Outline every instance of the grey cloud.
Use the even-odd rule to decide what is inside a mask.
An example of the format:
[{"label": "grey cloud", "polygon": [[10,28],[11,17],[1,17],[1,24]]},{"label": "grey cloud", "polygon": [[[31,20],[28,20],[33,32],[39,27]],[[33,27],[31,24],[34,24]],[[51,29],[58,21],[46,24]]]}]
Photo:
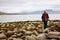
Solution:
[{"label": "grey cloud", "polygon": [[[60,2],[57,0],[44,0],[46,1],[42,0],[0,0],[0,11],[6,10],[10,11],[10,12],[15,10],[16,11],[22,11],[20,10],[24,11],[22,10],[26,11],[37,10],[49,8],[47,9],[51,8],[52,9],[60,9]],[[57,1],[57,2],[56,3],[56,1]]]},{"label": "grey cloud", "polygon": [[10,6],[22,4],[27,2],[25,2],[20,0],[0,0],[0,6],[7,6],[11,5]]},{"label": "grey cloud", "polygon": [[59,4],[52,6],[52,9],[56,10],[60,10],[60,4]]},{"label": "grey cloud", "polygon": [[59,5],[55,5],[54,8],[60,8],[60,3]]}]

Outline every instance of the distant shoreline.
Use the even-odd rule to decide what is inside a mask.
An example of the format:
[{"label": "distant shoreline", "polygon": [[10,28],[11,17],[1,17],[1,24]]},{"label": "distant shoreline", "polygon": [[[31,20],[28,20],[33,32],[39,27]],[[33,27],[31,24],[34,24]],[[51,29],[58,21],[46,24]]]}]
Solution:
[{"label": "distant shoreline", "polygon": [[[34,14],[24,14],[20,13],[22,14],[18,13],[8,13],[6,14],[0,14],[1,15],[36,15]],[[54,14],[60,14],[60,13],[53,13]],[[48,13],[51,14],[52,14],[52,13]],[[40,14],[42,14],[41,12]]]},{"label": "distant shoreline", "polygon": [[[44,22],[41,20],[34,20],[30,21],[32,20],[29,20],[25,21],[20,21],[8,22],[0,22],[1,23],[13,23],[18,22],[16,23],[21,22]],[[60,20],[50,20],[48,21],[60,22]]]}]

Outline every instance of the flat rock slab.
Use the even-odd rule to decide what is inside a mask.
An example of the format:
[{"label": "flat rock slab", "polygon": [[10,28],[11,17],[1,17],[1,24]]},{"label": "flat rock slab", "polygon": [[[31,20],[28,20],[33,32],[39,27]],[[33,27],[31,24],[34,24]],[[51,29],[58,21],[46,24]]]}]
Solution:
[{"label": "flat rock slab", "polygon": [[60,32],[49,32],[48,34],[48,38],[60,38]]},{"label": "flat rock slab", "polygon": [[50,32],[47,34],[54,35],[60,36],[60,32]]}]

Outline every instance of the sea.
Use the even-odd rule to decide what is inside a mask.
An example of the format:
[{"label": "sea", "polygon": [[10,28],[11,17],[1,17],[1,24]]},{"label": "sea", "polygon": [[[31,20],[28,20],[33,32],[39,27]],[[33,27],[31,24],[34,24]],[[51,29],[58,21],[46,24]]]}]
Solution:
[{"label": "sea", "polygon": [[[39,20],[43,20],[41,18],[42,14],[30,14],[26,15],[0,15],[0,22],[11,22],[24,21],[30,21]],[[49,20],[60,20],[60,14],[49,14]]]}]

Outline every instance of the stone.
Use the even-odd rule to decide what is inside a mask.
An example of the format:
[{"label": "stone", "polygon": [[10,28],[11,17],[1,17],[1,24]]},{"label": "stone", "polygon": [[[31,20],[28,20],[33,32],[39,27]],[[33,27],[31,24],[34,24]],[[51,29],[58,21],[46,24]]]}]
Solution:
[{"label": "stone", "polygon": [[44,33],[41,33],[43,34],[39,34],[37,37],[37,40],[46,40],[46,37]]},{"label": "stone", "polygon": [[25,34],[29,35],[33,33],[34,32],[28,31],[26,31]]},{"label": "stone", "polygon": [[17,36],[19,37],[23,34],[21,33],[17,34]]},{"label": "stone", "polygon": [[48,38],[56,38],[60,39],[60,32],[49,32],[48,34]]},{"label": "stone", "polygon": [[31,26],[29,26],[28,25],[27,30],[31,30]]},{"label": "stone", "polygon": [[49,32],[49,28],[47,28],[42,32],[44,33],[48,33]]},{"label": "stone", "polygon": [[41,33],[43,32],[43,29],[41,28],[37,30],[40,34]]},{"label": "stone", "polygon": [[37,36],[33,34],[31,36],[36,39]]},{"label": "stone", "polygon": [[2,39],[7,38],[5,34],[4,33],[0,33],[0,38]]},{"label": "stone", "polygon": [[8,40],[13,40],[13,37],[9,37]]},{"label": "stone", "polygon": [[58,40],[56,39],[50,39],[53,40]]},{"label": "stone", "polygon": [[12,31],[7,31],[8,34],[14,34],[16,32]]},{"label": "stone", "polygon": [[32,36],[26,36],[26,39],[24,40],[37,40]]},{"label": "stone", "polygon": [[60,32],[50,32],[47,34],[52,35],[60,36]]},{"label": "stone", "polygon": [[24,39],[18,38],[13,38],[13,40],[22,40]]},{"label": "stone", "polygon": [[18,36],[14,34],[15,35],[10,36],[13,37],[14,37],[14,38]]},{"label": "stone", "polygon": [[34,29],[33,34],[35,34],[37,37],[38,33],[36,30],[35,30]]},{"label": "stone", "polygon": [[5,26],[5,24],[4,24],[0,27],[4,28]]}]

